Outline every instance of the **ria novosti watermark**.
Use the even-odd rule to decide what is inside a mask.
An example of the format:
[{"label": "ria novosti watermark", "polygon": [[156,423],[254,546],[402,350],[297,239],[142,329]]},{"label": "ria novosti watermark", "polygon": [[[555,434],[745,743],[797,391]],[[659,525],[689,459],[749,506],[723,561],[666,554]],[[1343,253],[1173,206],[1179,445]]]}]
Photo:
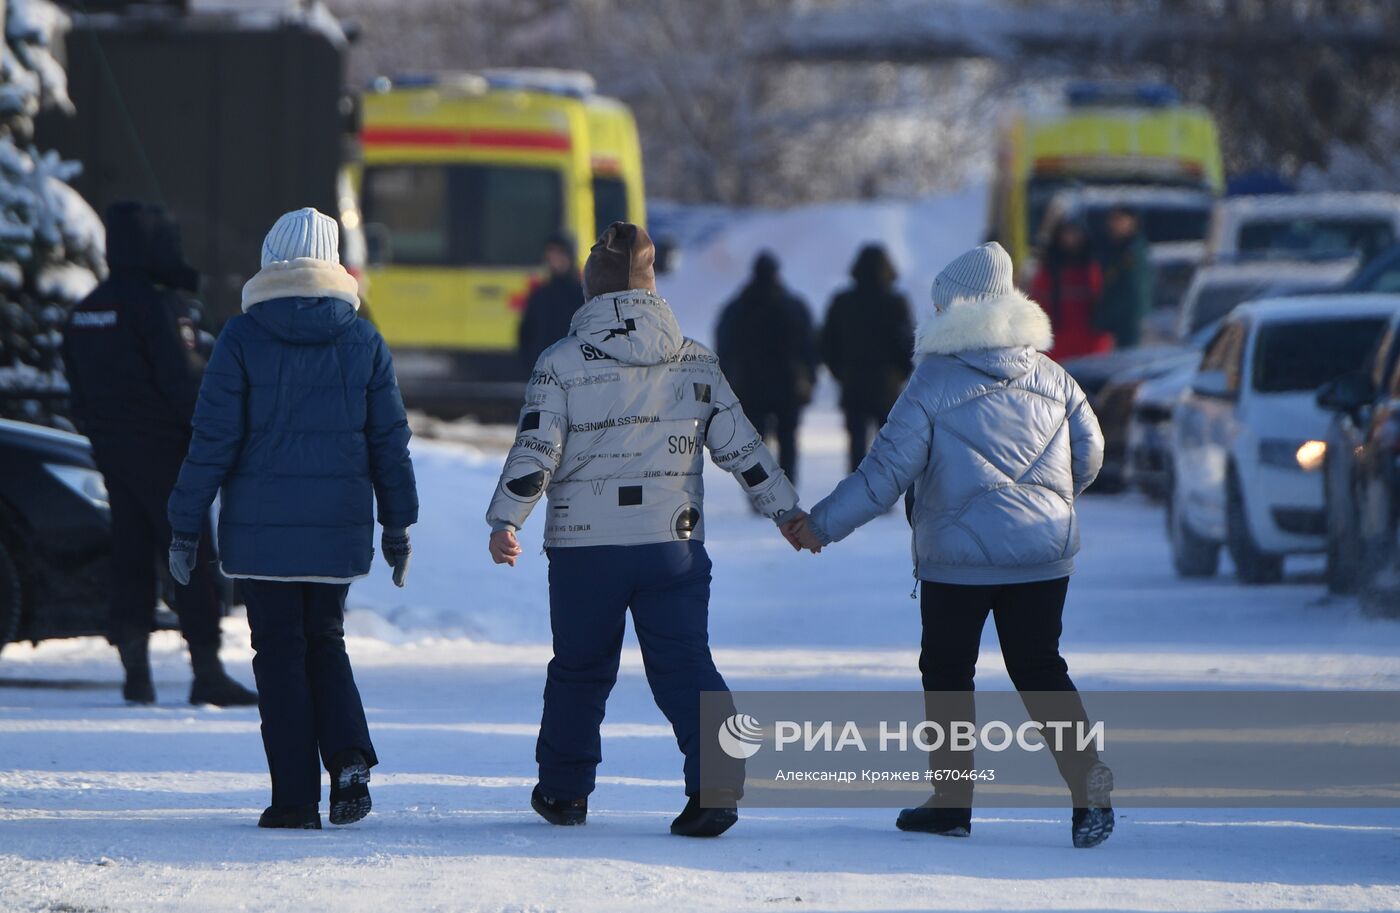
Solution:
[{"label": "ria novosti watermark", "polygon": [[957,692],[708,692],[702,695],[702,793],[729,794],[743,788],[746,806],[896,806],[922,803],[938,788],[974,788],[979,806],[1061,806],[1070,800],[1065,780],[1100,758],[1116,771],[1115,803],[1124,806],[1193,807],[1400,807],[1400,692]]},{"label": "ria novosti watermark", "polygon": [[[1015,725],[1000,720],[978,723],[968,720],[952,720],[947,723],[925,720],[912,725],[907,721],[878,720],[878,731],[871,745],[858,722],[778,720],[771,726],[773,751],[793,750],[795,745],[802,752],[882,751],[916,751],[933,752],[941,749],[969,752],[982,748],[996,753],[1014,748],[1023,751],[1082,751],[1089,748],[1102,751],[1105,740],[1104,724],[1078,720],[1028,720]],[[719,748],[732,758],[741,760],[752,757],[764,744],[764,727],[751,715],[735,713],[721,724],[718,734]]]}]

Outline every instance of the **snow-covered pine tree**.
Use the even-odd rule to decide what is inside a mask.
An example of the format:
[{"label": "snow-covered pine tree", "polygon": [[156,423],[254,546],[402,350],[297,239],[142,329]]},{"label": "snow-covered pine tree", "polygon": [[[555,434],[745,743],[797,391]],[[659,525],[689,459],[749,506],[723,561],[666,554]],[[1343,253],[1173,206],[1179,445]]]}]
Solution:
[{"label": "snow-covered pine tree", "polygon": [[71,428],[63,413],[67,388],[60,357],[61,332],[68,310],[91,290],[105,270],[103,229],[100,219],[68,182],[81,170],[79,163],[62,161],[53,151],[42,153],[33,146],[33,117],[50,106],[71,111],[65,71],[52,51],[70,24],[69,17],[49,0],[0,0],[0,27],[5,39],[0,48],[0,416]]}]

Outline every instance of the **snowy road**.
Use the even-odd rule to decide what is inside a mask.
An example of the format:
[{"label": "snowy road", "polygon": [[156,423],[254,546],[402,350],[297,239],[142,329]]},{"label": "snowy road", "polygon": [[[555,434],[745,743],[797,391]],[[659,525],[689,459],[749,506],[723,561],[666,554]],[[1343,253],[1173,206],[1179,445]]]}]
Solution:
[{"label": "snowy road", "polygon": [[[569,910],[1400,910],[1400,813],[1385,811],[1126,811],[1111,842],[1092,852],[1069,848],[1067,814],[989,810],[977,816],[971,841],[940,840],[897,832],[891,811],[747,811],[738,827],[719,841],[692,842],[666,836],[666,824],[682,803],[679,759],[667,725],[650,701],[634,646],[629,648],[605,729],[605,766],[586,829],[550,829],[526,810],[547,643],[544,567],[536,529],[526,530],[526,558],[514,571],[489,565],[481,516],[497,469],[497,456],[426,442],[416,450],[425,503],[410,587],[396,592],[381,571],[352,592],[351,648],[382,763],[375,776],[376,813],[360,826],[317,833],[267,833],[253,825],[268,796],[255,712],[195,710],[181,704],[189,676],[174,634],[156,640],[158,709],[128,709],[118,701],[119,664],[106,645],[91,640],[8,647],[0,659],[0,910],[134,911],[139,910]],[[1073,674],[1087,688],[1400,688],[1400,623],[1363,619],[1350,601],[1327,601],[1305,562],[1287,585],[1243,590],[1227,579],[1185,584],[1171,576],[1157,510],[1133,498],[1089,498],[1082,507],[1085,550],[1071,592],[1064,641]],[[767,524],[749,516],[733,483],[718,473],[710,479],[709,544],[717,566],[712,629],[720,667],[735,688],[917,688],[918,610],[910,598],[908,536],[901,517],[886,517],[820,556],[794,555]],[[801,488],[811,503],[836,481],[842,459],[835,415],[820,411],[808,421]],[[249,680],[246,625],[228,619],[226,659]],[[1007,687],[990,628],[980,684]]]}]

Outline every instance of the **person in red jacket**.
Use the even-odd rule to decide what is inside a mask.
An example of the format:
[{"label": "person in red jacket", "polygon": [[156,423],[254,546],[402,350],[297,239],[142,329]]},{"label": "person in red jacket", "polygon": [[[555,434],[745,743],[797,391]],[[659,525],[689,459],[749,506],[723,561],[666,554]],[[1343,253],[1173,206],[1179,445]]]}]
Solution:
[{"label": "person in red jacket", "polygon": [[1102,293],[1102,272],[1090,249],[1084,227],[1071,220],[1064,220],[1055,225],[1038,271],[1031,285],[1031,296],[1049,315],[1054,335],[1054,345],[1048,354],[1056,361],[1107,351],[1112,348],[1112,337],[1096,328],[1093,316]]}]

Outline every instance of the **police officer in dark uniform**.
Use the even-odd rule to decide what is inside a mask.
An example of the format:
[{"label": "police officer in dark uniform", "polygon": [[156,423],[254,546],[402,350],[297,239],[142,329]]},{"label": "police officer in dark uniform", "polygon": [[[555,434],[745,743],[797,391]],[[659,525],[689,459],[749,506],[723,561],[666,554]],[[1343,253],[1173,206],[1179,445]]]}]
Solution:
[{"label": "police officer in dark uniform", "polygon": [[[106,214],[108,276],[70,315],[63,346],[73,420],[90,439],[109,494],[113,526],[112,589],[109,640],[117,646],[125,671],[124,698],[137,705],[156,702],[147,649],[157,600],[157,560],[168,548],[171,535],[165,507],[188,447],[198,384],[195,368],[198,332],[177,290],[196,290],[198,274],[183,261],[176,224],[163,209],[133,201],[111,205]],[[187,586],[176,588],[175,607],[195,671],[190,703],[227,706],[256,704],[256,695],[229,677],[219,659],[221,613],[212,566],[211,536],[206,528],[201,556]]]}]

